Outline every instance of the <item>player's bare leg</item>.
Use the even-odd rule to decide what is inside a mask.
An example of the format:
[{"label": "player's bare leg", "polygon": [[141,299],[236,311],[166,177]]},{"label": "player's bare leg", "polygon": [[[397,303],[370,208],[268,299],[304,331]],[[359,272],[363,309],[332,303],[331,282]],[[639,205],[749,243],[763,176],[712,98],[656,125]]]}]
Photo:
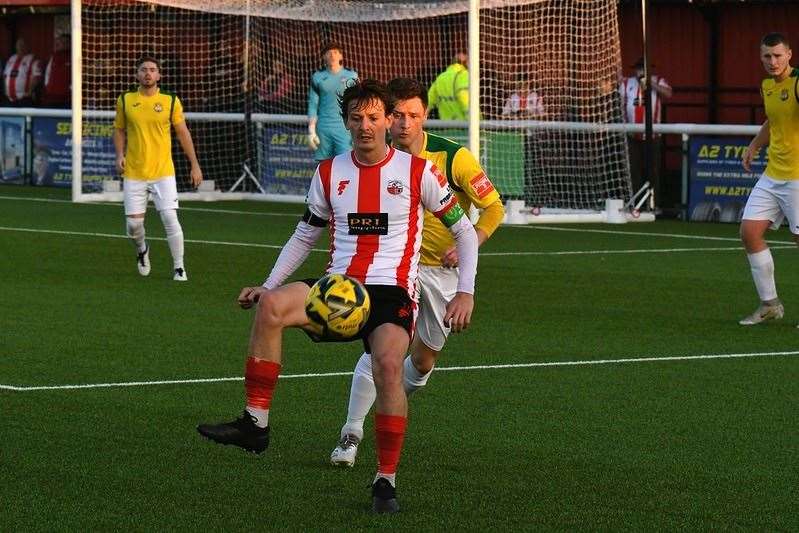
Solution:
[{"label": "player's bare leg", "polygon": [[[347,414],[347,420],[340,432],[340,439],[330,455],[331,465],[353,467],[357,456],[359,445],[363,437],[363,426],[365,418],[375,401],[376,391],[372,374],[372,363],[371,354],[364,353],[354,368]],[[439,352],[428,347],[416,336],[412,342],[411,354],[404,359],[403,366],[403,386],[407,397],[420,388],[425,386],[431,374]]]},{"label": "player's bare leg", "polygon": [[[267,448],[269,441],[269,410],[281,368],[282,354],[282,333],[286,327],[301,327],[307,324],[303,303],[309,291],[309,287],[303,283],[292,283],[267,292],[259,288],[250,288],[243,290],[242,294],[249,289],[253,289],[252,294],[257,294],[256,312],[251,333],[245,373],[246,407],[241,417],[231,422],[214,424],[200,424],[197,429],[203,436],[222,444],[231,444],[256,453],[261,453]],[[242,303],[242,295],[238,302]]]},{"label": "player's bare leg", "polygon": [[745,248],[755,286],[761,303],[752,314],[740,320],[739,324],[748,326],[775,319],[781,319],[784,315],[784,308],[778,297],[774,276],[774,262],[769,248],[765,239],[765,234],[771,224],[770,220],[750,220],[746,219],[741,222],[740,231],[741,239]]},{"label": "player's bare leg", "polygon": [[373,510],[378,513],[393,513],[399,510],[395,489],[395,476],[401,453],[407,421],[407,400],[403,387],[403,359],[410,343],[407,331],[396,324],[387,323],[380,326],[369,336],[369,342],[372,352],[372,370],[377,393],[375,419],[375,428],[378,459],[378,468],[372,488]]}]

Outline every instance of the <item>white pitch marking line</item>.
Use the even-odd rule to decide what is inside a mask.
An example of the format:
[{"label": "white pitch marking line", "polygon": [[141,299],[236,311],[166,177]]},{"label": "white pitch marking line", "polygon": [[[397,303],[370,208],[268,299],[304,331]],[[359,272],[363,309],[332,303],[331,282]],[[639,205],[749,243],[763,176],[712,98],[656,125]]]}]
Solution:
[{"label": "white pitch marking line", "polygon": [[[722,247],[712,248],[708,247],[686,248],[651,249],[596,250],[558,251],[499,252],[481,252],[480,257],[505,256],[551,256],[574,255],[602,255],[625,254],[660,253],[692,252],[699,251],[740,251],[742,247]],[[20,228],[0,226],[0,231],[11,231],[96,237],[123,239],[128,239],[127,235],[89,232],[84,232],[27,228]],[[237,242],[190,239],[185,239],[185,243],[276,249],[282,249],[283,245]],[[786,243],[782,245],[771,246],[773,249],[794,248],[793,244]],[[156,241],[166,241],[165,237],[148,237],[148,239]],[[330,250],[315,248],[311,250],[319,253],[328,253]]]},{"label": "white pitch marking line", "polygon": [[[441,367],[436,367],[436,371],[458,371],[508,369],[550,367],[569,366],[583,366],[630,363],[676,361],[687,361],[719,359],[749,358],[775,356],[794,356],[799,355],[799,351],[785,351],[781,352],[765,352],[722,354],[711,354],[688,356],[645,357],[592,360],[558,361],[535,363]],[[212,383],[219,382],[242,381],[243,377],[217,378],[126,382],[68,385],[38,386],[22,386],[0,385],[0,390],[8,390],[20,392],[32,391],[126,387],[180,384]],[[330,372],[326,373],[314,373],[281,375],[279,379],[290,379],[305,378],[351,376],[353,372]]]},{"label": "white pitch marking line", "polygon": [[[679,234],[639,232],[611,230],[576,228],[568,228],[539,225],[514,225],[514,227],[547,231],[579,232],[582,233],[598,233],[605,234],[656,237],[681,238],[686,239],[708,240],[731,241],[740,242],[740,237],[722,237],[695,235]],[[768,241],[786,244],[795,244],[791,241]]]},{"label": "white pitch marking line", "polygon": [[[641,232],[577,228],[570,228],[542,225],[510,225],[505,228],[515,228],[535,230],[609,234],[618,235],[647,236],[703,240],[740,241],[738,237],[721,237],[697,235]],[[181,207],[180,210],[215,213],[238,214],[264,216],[275,216],[300,217],[301,213],[258,212],[250,211],[191,207]],[[60,203],[74,203],[70,200],[43,198],[32,198],[0,195],[0,200],[15,200]],[[85,205],[121,206],[122,203],[110,202],[99,202],[88,204],[78,204]],[[790,241],[771,241],[767,241],[782,244],[795,244]]]},{"label": "white pitch marking line", "polygon": [[[98,237],[122,239],[128,239],[127,235],[86,232],[69,231],[59,230],[49,230],[29,228],[17,228],[0,226],[0,231],[13,231],[34,233],[55,234],[81,236]],[[194,239],[184,239],[186,243],[219,245],[230,246],[249,247],[275,249],[282,249],[284,245],[276,245],[255,243],[235,242],[204,240]],[[166,237],[152,237],[148,236],[146,239],[156,241],[166,241]],[[328,249],[314,249],[311,251],[320,252],[328,252]]]},{"label": "white pitch marking line", "polygon": [[[180,210],[187,211],[193,211],[215,213],[236,214],[240,214],[262,216],[280,216],[300,218],[302,214],[301,212],[293,213],[265,212],[248,211],[240,210],[218,209],[194,207],[180,207]],[[44,198],[27,198],[11,196],[4,196],[0,195],[0,200],[15,200],[54,203],[61,203],[74,204],[71,200]],[[106,206],[111,206],[118,207],[123,205],[119,202],[96,202],[88,204],[78,204],[81,205]]]}]

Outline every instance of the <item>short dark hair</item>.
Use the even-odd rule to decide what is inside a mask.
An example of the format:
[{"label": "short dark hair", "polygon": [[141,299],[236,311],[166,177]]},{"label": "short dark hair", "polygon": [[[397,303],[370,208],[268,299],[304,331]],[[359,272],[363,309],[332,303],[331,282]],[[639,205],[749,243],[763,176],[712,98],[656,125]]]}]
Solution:
[{"label": "short dark hair", "polygon": [[395,101],[406,100],[419,97],[425,109],[428,107],[427,89],[418,80],[410,78],[399,77],[393,79],[388,82],[387,86],[391,96]]},{"label": "short dark hair", "polygon": [[137,70],[145,62],[150,62],[155,63],[160,72],[161,68],[160,62],[153,56],[148,54],[142,54],[137,60],[135,64]]},{"label": "short dark hair", "polygon": [[765,34],[761,40],[761,46],[765,46],[772,47],[777,45],[782,44],[789,49],[791,48],[787,38],[784,34],[776,32]]},{"label": "short dark hair", "polygon": [[346,124],[349,107],[352,102],[356,103],[355,109],[361,109],[367,105],[371,100],[380,100],[384,106],[386,115],[390,115],[393,111],[395,102],[386,85],[378,80],[372,79],[365,79],[363,80],[356,80],[349,83],[339,100],[341,110],[341,114]]},{"label": "short dark hair", "polygon": [[322,47],[321,54],[322,55],[331,50],[338,50],[338,51],[343,53],[343,49],[341,45],[337,42],[333,41],[329,41],[331,42],[328,42]]}]

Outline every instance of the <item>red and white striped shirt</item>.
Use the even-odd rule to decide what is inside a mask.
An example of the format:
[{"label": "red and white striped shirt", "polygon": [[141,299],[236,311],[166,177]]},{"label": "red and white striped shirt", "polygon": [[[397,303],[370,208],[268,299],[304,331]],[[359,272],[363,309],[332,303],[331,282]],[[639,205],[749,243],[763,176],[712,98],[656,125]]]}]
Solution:
[{"label": "red and white striped shirt", "polygon": [[[626,122],[631,123],[644,123],[645,119],[644,108],[644,95],[641,84],[637,77],[628,77],[621,82],[620,89],[624,111],[624,117]],[[651,84],[652,123],[661,123],[661,101],[657,92],[654,88],[654,84],[666,88],[671,88],[666,80],[659,76],[653,76]]]},{"label": "red and white striped shirt", "polygon": [[34,85],[39,77],[40,79],[42,72],[40,61],[36,60],[33,54],[28,54],[22,57],[18,54],[13,54],[6,64],[3,73],[3,86],[4,92],[10,102],[14,102],[31,96]]},{"label": "red and white striped shirt", "polygon": [[321,162],[312,180],[307,201],[309,211],[320,219],[329,221],[331,249],[327,273],[342,273],[355,278],[366,284],[395,285],[405,288],[413,296],[418,269],[422,231],[423,213],[426,208],[440,218],[446,218],[452,209],[457,209],[457,200],[450,190],[446,179],[431,162],[390,147],[382,162],[369,166],[357,162],[352,151]]}]

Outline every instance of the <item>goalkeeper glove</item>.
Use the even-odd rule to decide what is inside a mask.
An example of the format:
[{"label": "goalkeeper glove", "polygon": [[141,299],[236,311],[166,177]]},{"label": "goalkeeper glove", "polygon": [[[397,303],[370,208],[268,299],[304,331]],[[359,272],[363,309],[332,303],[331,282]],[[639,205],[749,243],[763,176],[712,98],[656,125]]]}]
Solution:
[{"label": "goalkeeper glove", "polygon": [[308,131],[308,145],[311,150],[317,150],[320,144],[320,140],[316,132],[316,129],[314,125],[310,125]]}]

